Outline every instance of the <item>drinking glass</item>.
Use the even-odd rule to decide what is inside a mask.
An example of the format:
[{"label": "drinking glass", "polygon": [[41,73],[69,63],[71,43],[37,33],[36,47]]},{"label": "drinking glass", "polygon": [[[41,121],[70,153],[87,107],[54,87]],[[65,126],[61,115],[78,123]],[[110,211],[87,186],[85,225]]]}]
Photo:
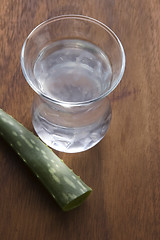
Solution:
[{"label": "drinking glass", "polygon": [[89,17],[80,15],[64,15],[52,18],[40,24],[32,31],[26,39],[23,45],[21,55],[21,66],[25,78],[28,83],[36,93],[32,106],[32,122],[37,135],[49,146],[59,151],[72,153],[84,151],[94,146],[105,136],[111,120],[111,105],[108,96],[116,87],[119,83],[123,75],[125,67],[125,55],[123,47],[119,39],[111,29],[99,21]]}]

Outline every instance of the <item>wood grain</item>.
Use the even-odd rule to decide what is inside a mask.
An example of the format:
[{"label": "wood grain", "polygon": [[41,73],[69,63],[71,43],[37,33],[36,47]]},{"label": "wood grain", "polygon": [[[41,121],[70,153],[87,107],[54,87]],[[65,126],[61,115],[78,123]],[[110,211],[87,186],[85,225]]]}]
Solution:
[{"label": "wood grain", "polygon": [[0,97],[1,107],[32,131],[30,108],[34,93],[25,81],[21,71],[20,62],[21,47],[26,37],[36,25],[50,17],[62,14],[74,13],[91,16],[107,24],[119,37],[124,47],[126,55],[126,70],[122,81],[110,97],[112,102],[113,118],[108,132],[103,140],[95,147],[85,152],[77,154],[71,154],[57,153],[85,182],[93,188],[93,193],[82,206],[68,213],[63,213],[42,186],[5,142],[1,138],[0,163],[0,239],[5,240],[45,240],[62,240],[67,239],[80,240],[84,239],[101,240],[155,240],[160,239],[160,96],[159,92],[160,86],[160,20],[159,16],[160,10],[160,0],[129,0],[114,1],[110,0],[83,0],[79,1],[63,0],[1,0],[0,17],[0,74],[1,78]]}]

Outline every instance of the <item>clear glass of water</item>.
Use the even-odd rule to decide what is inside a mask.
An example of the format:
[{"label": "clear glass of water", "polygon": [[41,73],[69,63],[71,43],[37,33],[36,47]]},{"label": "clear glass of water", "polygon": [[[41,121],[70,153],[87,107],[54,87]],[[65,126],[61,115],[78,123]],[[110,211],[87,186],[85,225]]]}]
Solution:
[{"label": "clear glass of water", "polygon": [[72,153],[86,150],[96,145],[104,136],[109,126],[111,119],[111,105],[108,96],[115,88],[120,81],[123,75],[125,67],[125,54],[121,42],[111,29],[102,23],[92,18],[80,15],[63,15],[47,20],[36,27],[29,35],[25,41],[22,49],[21,58],[21,64],[23,73],[28,83],[37,94],[34,99],[32,107],[32,122],[35,130],[39,137],[49,146],[59,151]]}]

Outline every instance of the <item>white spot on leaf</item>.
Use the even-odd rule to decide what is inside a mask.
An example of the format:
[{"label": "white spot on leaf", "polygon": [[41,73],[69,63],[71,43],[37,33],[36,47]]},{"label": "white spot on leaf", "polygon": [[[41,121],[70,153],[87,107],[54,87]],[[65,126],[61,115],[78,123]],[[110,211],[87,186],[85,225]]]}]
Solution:
[{"label": "white spot on leaf", "polygon": [[68,194],[71,199],[75,199],[77,196],[74,194],[68,193],[70,194]]},{"label": "white spot on leaf", "polygon": [[48,160],[48,157],[45,155],[43,155],[44,158]]},{"label": "white spot on leaf", "polygon": [[43,150],[40,151],[44,154],[45,154],[47,153]]},{"label": "white spot on leaf", "polygon": [[52,175],[54,180],[58,183],[60,183],[60,179],[55,175]]},{"label": "white spot on leaf", "polygon": [[[56,172],[56,170],[54,168],[50,168],[49,171],[51,174],[55,174]],[[49,164],[48,163],[48,165],[49,165]]]},{"label": "white spot on leaf", "polygon": [[58,183],[60,183],[60,179],[55,175],[56,171],[54,168],[49,168],[49,172],[51,173],[54,180]]},{"label": "white spot on leaf", "polygon": [[55,195],[53,194],[52,195],[52,196],[55,200]]},{"label": "white spot on leaf", "polygon": [[22,145],[20,141],[17,141],[17,145],[19,146],[23,146]]},{"label": "white spot on leaf", "polygon": [[12,133],[14,136],[18,136],[18,134],[14,131],[12,131]]},{"label": "white spot on leaf", "polygon": [[20,134],[21,137],[26,143],[30,148],[33,148],[33,146],[28,140],[25,136],[21,135]]},{"label": "white spot on leaf", "polygon": [[64,181],[69,185],[75,189],[76,189],[76,186],[75,185],[68,177],[64,176]]},{"label": "white spot on leaf", "polygon": [[9,121],[8,122],[9,124],[13,126],[14,126],[13,122]]},{"label": "white spot on leaf", "polygon": [[86,189],[78,179],[77,183],[85,190],[86,190]]},{"label": "white spot on leaf", "polygon": [[68,198],[68,196],[64,193],[62,193],[62,196],[65,197],[63,198],[67,200]]},{"label": "white spot on leaf", "polygon": [[35,141],[32,139],[31,138],[31,143],[35,144]]},{"label": "white spot on leaf", "polygon": [[3,120],[1,121],[8,122],[6,118],[2,117],[1,119]]},{"label": "white spot on leaf", "polygon": [[85,193],[85,190],[81,188],[80,191],[83,193]]}]

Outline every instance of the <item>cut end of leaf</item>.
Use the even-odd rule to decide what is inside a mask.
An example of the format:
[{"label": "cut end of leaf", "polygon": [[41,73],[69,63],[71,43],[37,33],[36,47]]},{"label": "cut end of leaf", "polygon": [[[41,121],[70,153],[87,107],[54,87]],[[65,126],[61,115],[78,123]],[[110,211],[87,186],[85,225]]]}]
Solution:
[{"label": "cut end of leaf", "polygon": [[69,202],[64,208],[63,206],[63,211],[67,211],[66,212],[71,210],[81,205],[84,200],[89,196],[92,191],[91,187],[90,190],[89,190],[83,194]]}]

